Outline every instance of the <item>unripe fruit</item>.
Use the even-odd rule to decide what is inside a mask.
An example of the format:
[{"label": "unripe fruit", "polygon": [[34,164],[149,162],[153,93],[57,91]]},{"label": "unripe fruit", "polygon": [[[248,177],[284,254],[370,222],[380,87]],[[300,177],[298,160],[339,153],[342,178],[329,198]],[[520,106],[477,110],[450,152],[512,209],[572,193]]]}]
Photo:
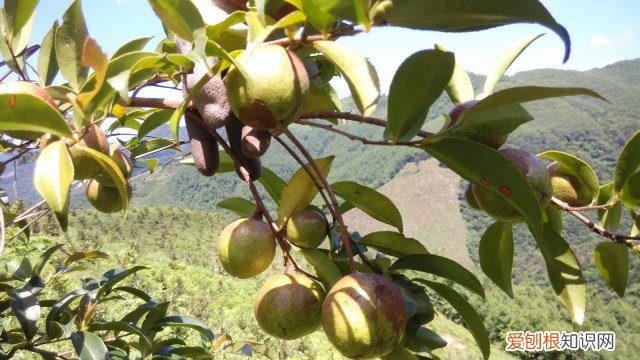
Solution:
[{"label": "unripe fruit", "polygon": [[269,132],[257,130],[247,126],[242,127],[241,140],[241,148],[243,153],[248,157],[253,158],[257,158],[263,156],[269,148],[271,139],[271,135]]},{"label": "unripe fruit", "polygon": [[472,190],[472,186],[473,185],[469,184],[466,189],[464,194],[465,198],[466,201],[469,207],[476,210],[482,210],[475,197],[473,194]]},{"label": "unripe fruit", "polygon": [[[121,198],[117,188],[114,188],[102,185],[92,178],[86,184],[86,197],[94,208],[101,212],[108,213],[118,212],[124,208],[124,204]],[[131,183],[127,180],[126,185],[127,193],[130,201],[132,194],[132,188]]]},{"label": "unripe fruit", "polygon": [[305,210],[293,214],[289,219],[286,225],[286,235],[288,240],[294,245],[304,248],[317,248],[324,240],[328,233],[328,223],[324,215],[312,210]]},{"label": "unripe fruit", "polygon": [[[253,158],[246,156],[242,150],[241,139],[243,125],[233,114],[225,126],[230,146],[238,160],[245,168],[249,173],[251,180],[255,180],[259,179],[262,173],[262,166],[260,158]],[[242,175],[237,171],[238,176],[242,178]]]},{"label": "unripe fruit", "polygon": [[[75,144],[68,149],[73,162],[74,168],[74,180],[83,180],[95,177],[101,170],[100,165],[94,159],[94,158],[84,152],[77,149]],[[98,125],[93,124],[88,127],[78,144],[100,152],[106,155],[109,155],[109,145],[106,136]]]},{"label": "unripe fruit", "polygon": [[258,275],[268,268],[274,258],[276,245],[274,236],[269,227],[265,222],[250,218],[242,218],[234,221],[225,228],[220,235],[217,246],[218,255],[224,269],[231,275],[240,278],[249,278]]},{"label": "unripe fruit", "polygon": [[558,163],[553,161],[547,168],[551,177],[551,181],[553,190],[553,196],[573,207],[588,206],[593,200],[593,193],[581,182],[579,178],[569,172]]},{"label": "unripe fruit", "polygon": [[[486,145],[495,149],[498,149],[504,145],[508,139],[508,135],[490,135],[478,134],[470,132],[463,132],[452,129],[450,135],[454,137],[466,139],[475,142]],[[462,113],[480,102],[476,100],[470,100],[454,107],[449,114],[451,121],[448,128],[454,128],[454,126],[458,125],[458,120]]]},{"label": "unripe fruit", "polygon": [[[52,97],[41,87],[37,84],[25,81],[12,81],[14,82],[0,83],[0,94],[28,94],[39,98],[49,103],[52,107],[57,108],[57,105]],[[2,132],[13,138],[25,140],[34,140],[40,137],[42,133],[30,131],[14,130],[6,130]]]},{"label": "unripe fruit", "polygon": [[243,66],[252,82],[252,88],[248,87],[247,79],[234,66],[228,73],[226,79],[227,96],[233,112],[244,124],[263,131],[274,130],[282,130],[291,123],[297,120],[307,99],[309,91],[309,78],[302,61],[293,53],[280,46],[272,45],[263,45],[254,49],[252,53],[245,52],[235,60]]},{"label": "unripe fruit", "polygon": [[219,168],[220,162],[218,143],[208,130],[195,120],[191,118],[187,115],[185,123],[190,141],[190,148],[194,161],[196,167],[201,174],[205,176],[211,176],[215,174]]},{"label": "unripe fruit", "polygon": [[356,273],[344,277],[337,282],[328,293],[322,307],[322,325],[328,339],[337,350],[345,356],[351,358],[373,358],[383,356],[391,352],[395,346],[399,344],[407,323],[407,313],[403,298],[400,292],[394,284],[382,276],[368,273]]},{"label": "unripe fruit", "polygon": [[326,295],[321,285],[305,276],[298,274],[280,274],[269,277],[260,290],[253,303],[254,315],[261,328],[267,333],[278,338],[289,340],[299,338],[311,333],[320,327],[322,303]]},{"label": "unripe fruit", "polygon": [[[125,179],[130,179],[132,175],[133,171],[133,164],[128,156],[120,149],[115,149],[111,157],[111,158],[115,163],[122,173]],[[102,185],[110,187],[115,187],[115,181],[103,170],[96,176],[96,180]]]},{"label": "unripe fruit", "polygon": [[449,116],[451,118],[451,122],[449,126],[452,127],[456,125],[458,120],[458,119],[463,112],[475,106],[479,101],[477,100],[470,100],[463,103],[457,105],[450,111]]},{"label": "unripe fruit", "polygon": [[[553,193],[550,176],[544,164],[534,155],[523,150],[506,148],[498,151],[503,155],[519,170],[531,187],[543,211],[547,207],[550,202]],[[513,222],[521,222],[525,220],[521,214],[501,197],[490,192],[480,185],[472,184],[472,191],[480,207],[489,215],[499,220]]]}]

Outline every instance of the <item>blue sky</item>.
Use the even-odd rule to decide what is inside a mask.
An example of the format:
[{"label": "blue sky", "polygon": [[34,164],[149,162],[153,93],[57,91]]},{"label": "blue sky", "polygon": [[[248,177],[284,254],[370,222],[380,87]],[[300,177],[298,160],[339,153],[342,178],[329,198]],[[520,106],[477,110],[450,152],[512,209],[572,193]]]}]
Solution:
[{"label": "blue sky", "polygon": [[[433,47],[433,43],[438,43],[455,52],[457,58],[467,70],[482,74],[489,70],[494,59],[505,46],[524,37],[543,32],[549,33],[531,46],[514,65],[510,73],[531,69],[548,67],[583,70],[603,66],[621,60],[640,57],[640,0],[541,0],[557,21],[566,27],[571,35],[573,46],[571,58],[566,64],[562,64],[563,44],[556,35],[538,25],[514,25],[481,32],[461,34],[449,34],[392,28],[376,29],[367,34],[339,40],[367,56],[378,70],[381,79],[382,91],[386,92],[395,71],[402,61],[414,52]],[[162,27],[149,6],[147,0],[83,0],[83,6],[90,33],[110,55],[122,44],[135,37],[154,36],[151,47],[163,38]],[[55,20],[61,17],[72,0],[41,0],[37,12],[36,23],[33,33],[32,42],[39,42]],[[336,87],[341,95],[346,95],[346,85],[337,82]]]}]

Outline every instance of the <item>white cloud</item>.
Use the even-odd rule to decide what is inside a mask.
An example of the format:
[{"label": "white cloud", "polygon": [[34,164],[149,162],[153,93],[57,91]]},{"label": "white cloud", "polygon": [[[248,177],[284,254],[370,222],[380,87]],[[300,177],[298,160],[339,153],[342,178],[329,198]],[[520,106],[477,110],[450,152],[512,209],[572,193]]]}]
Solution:
[{"label": "white cloud", "polygon": [[632,40],[636,37],[636,33],[634,29],[630,28],[623,34],[619,37],[619,42],[623,44],[624,44]]},{"label": "white cloud", "polygon": [[596,35],[591,39],[590,43],[590,47],[594,48],[598,48],[610,45],[614,42],[614,40],[610,38],[606,37],[602,35]]}]

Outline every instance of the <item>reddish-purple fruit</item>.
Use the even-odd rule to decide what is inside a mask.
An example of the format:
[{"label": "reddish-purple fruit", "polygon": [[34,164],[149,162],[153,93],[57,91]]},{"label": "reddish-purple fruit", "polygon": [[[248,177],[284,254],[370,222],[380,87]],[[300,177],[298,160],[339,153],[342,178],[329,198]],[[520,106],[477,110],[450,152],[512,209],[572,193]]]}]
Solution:
[{"label": "reddish-purple fruit", "polygon": [[204,176],[211,176],[215,174],[219,168],[220,160],[218,144],[209,131],[197,121],[186,115],[186,122],[185,122],[190,143],[190,150],[197,170]]},{"label": "reddish-purple fruit", "polygon": [[270,146],[271,136],[270,132],[257,130],[249,126],[245,126],[242,128],[241,139],[241,147],[242,151],[247,157],[254,158],[258,158],[264,155]]}]

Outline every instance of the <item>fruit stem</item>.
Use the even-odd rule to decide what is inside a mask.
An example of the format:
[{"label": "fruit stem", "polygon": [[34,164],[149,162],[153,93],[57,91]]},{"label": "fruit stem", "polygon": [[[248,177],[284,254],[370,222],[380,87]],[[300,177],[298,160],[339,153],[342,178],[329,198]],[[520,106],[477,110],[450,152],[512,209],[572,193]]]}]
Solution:
[{"label": "fruit stem", "polygon": [[350,235],[340,212],[337,199],[328,182],[325,175],[319,167],[313,158],[306,149],[287,128],[284,133],[306,159],[313,168],[316,173],[329,197],[332,206],[333,206],[335,214],[335,219],[340,226],[340,234],[342,245],[346,251],[351,272],[356,274],[356,269],[352,251]]},{"label": "fruit stem", "polygon": [[566,203],[554,197],[552,199],[552,203],[562,210],[566,211],[582,222],[593,232],[603,237],[608,238],[614,242],[625,245],[630,248],[634,248],[633,240],[640,240],[640,237],[636,236],[630,236],[621,234],[613,233],[607,230],[600,225],[596,224],[586,217],[580,213],[580,211],[575,209],[571,207]]}]

